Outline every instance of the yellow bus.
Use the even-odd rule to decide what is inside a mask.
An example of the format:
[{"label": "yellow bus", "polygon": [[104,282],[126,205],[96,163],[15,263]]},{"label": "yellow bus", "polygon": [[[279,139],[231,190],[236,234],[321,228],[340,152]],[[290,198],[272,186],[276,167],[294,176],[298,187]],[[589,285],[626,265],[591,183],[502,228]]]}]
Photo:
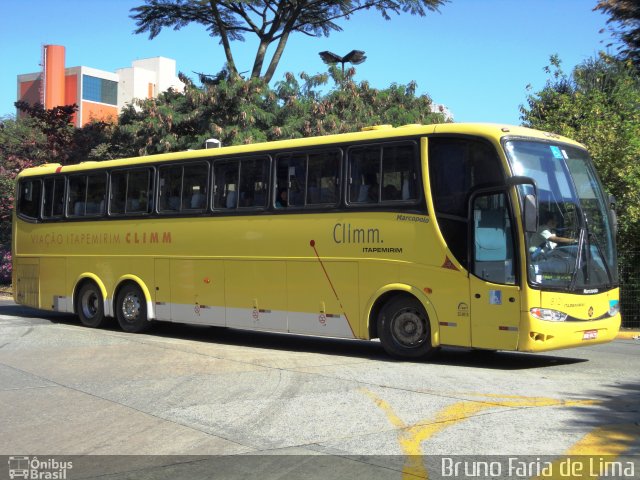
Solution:
[{"label": "yellow bus", "polygon": [[359,339],[379,338],[386,352],[397,357],[428,357],[441,346],[534,352],[606,342],[616,337],[620,323],[613,198],[605,195],[585,147],[566,138],[520,127],[480,124],[374,126],[354,133],[69,165],[49,164],[25,170],[18,176],[13,235],[13,280],[15,302],[47,310],[76,313],[84,325],[97,328],[114,316],[125,332],[140,332],[160,321]]}]

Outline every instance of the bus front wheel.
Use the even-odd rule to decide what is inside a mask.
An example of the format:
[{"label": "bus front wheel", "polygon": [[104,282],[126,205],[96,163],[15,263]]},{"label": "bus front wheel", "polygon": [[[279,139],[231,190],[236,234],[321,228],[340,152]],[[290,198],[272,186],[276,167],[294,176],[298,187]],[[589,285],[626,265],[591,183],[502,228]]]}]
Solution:
[{"label": "bus front wheel", "polygon": [[145,331],[151,326],[151,322],[147,318],[147,313],[146,300],[144,294],[136,284],[128,283],[122,287],[118,293],[116,301],[116,314],[118,322],[123,331],[130,333],[140,333]]},{"label": "bus front wheel", "polygon": [[431,332],[429,319],[422,305],[417,299],[404,295],[400,295],[390,300],[381,310],[378,319],[378,333],[383,347],[387,353],[396,358],[425,358],[434,354],[436,350],[431,343]]},{"label": "bus front wheel", "polygon": [[104,302],[102,297],[102,293],[96,284],[92,282],[86,282],[81,287],[78,292],[76,304],[76,311],[82,324],[87,327],[96,328],[102,327],[106,320],[104,313]]}]

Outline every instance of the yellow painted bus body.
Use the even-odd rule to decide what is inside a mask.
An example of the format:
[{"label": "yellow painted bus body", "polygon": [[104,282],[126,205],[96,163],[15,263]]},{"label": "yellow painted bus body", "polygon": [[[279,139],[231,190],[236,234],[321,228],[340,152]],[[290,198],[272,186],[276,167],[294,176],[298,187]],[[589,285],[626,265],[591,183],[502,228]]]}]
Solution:
[{"label": "yellow painted bus body", "polygon": [[[14,299],[19,303],[46,310],[76,312],[77,292],[83,281],[91,280],[100,288],[106,316],[115,316],[117,291],[125,282],[135,282],[144,294],[149,319],[346,338],[369,339],[378,336],[376,321],[384,302],[401,291],[419,300],[428,316],[432,347],[447,345],[497,350],[541,351],[607,342],[615,338],[620,326],[620,314],[606,315],[612,302],[619,300],[619,288],[588,296],[534,289],[527,284],[525,249],[518,201],[514,201],[518,221],[519,283],[515,285],[492,284],[469,273],[448,248],[439,229],[431,197],[428,170],[429,134],[456,134],[479,137],[495,146],[506,170],[507,162],[500,141],[506,135],[545,139],[545,134],[528,129],[490,125],[449,124],[382,129],[349,134],[100,162],[89,162],[72,166],[47,165],[26,170],[18,178],[82,172],[88,169],[153,164],[189,159],[203,159],[354,142],[380,141],[409,136],[418,137],[426,213],[405,213],[397,211],[351,211],[344,209],[316,213],[271,211],[253,215],[230,216],[210,214],[180,218],[151,215],[146,218],[30,223],[14,217],[13,244]],[[552,322],[535,319],[530,312],[535,307],[558,309],[581,321]],[[489,296],[499,290],[501,303],[490,303]]]}]

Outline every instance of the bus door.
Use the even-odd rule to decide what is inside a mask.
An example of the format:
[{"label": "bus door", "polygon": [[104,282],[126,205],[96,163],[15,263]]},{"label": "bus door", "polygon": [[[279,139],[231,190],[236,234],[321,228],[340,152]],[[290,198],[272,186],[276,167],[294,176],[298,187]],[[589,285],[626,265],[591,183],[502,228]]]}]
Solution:
[{"label": "bus door", "polygon": [[472,346],[477,348],[515,350],[517,346],[520,320],[520,288],[517,284],[514,233],[512,215],[509,205],[507,193],[504,191],[483,193],[472,196],[469,222],[470,228],[470,260],[471,332]]}]

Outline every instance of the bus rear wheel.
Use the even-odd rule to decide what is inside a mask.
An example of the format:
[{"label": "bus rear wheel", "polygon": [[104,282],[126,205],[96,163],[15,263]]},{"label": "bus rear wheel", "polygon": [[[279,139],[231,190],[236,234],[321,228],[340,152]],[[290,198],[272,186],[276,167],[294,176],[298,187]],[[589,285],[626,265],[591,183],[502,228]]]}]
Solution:
[{"label": "bus rear wheel", "polygon": [[151,322],[147,318],[147,314],[146,299],[140,288],[136,284],[128,283],[122,287],[118,293],[116,301],[116,316],[119,324],[123,331],[130,333],[140,333],[145,331],[151,326]]},{"label": "bus rear wheel", "polygon": [[431,342],[431,332],[429,319],[422,305],[417,299],[405,295],[401,295],[392,299],[382,308],[378,317],[378,333],[383,347],[387,353],[396,358],[426,358],[432,356],[436,351]]},{"label": "bus rear wheel", "polygon": [[104,325],[106,321],[104,313],[104,303],[102,293],[97,285],[92,282],[87,282],[82,285],[78,292],[76,303],[76,311],[83,325],[92,328],[98,328]]}]

